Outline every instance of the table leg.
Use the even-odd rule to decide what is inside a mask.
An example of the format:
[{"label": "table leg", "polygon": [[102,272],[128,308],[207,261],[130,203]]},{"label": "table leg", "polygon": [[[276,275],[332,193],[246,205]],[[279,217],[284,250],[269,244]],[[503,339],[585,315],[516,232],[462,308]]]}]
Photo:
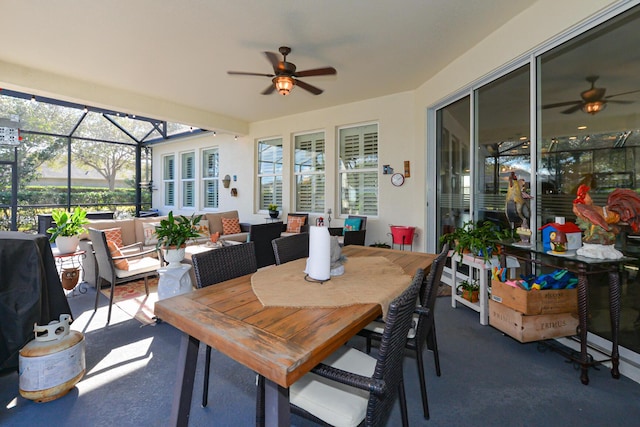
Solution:
[{"label": "table leg", "polygon": [[479,306],[480,304],[480,325],[488,325],[489,316],[488,303],[488,270],[483,269],[479,269],[480,279]]},{"label": "table leg", "polygon": [[451,306],[456,309],[457,306],[455,297],[457,293],[457,277],[456,279],[457,273],[457,254],[452,254],[450,258],[451,260],[451,268],[452,272],[451,274],[452,278],[451,291]]},{"label": "table leg", "polygon": [[620,285],[620,277],[617,265],[611,265],[609,272],[609,292],[610,314],[612,337],[612,343],[611,358],[612,364],[611,373],[612,377],[618,379],[620,378],[619,367],[619,360],[618,341],[620,317],[620,310],[621,306],[620,299],[621,294]]},{"label": "table leg", "polygon": [[290,426],[289,389],[281,386],[266,378],[265,379],[265,427],[286,427]]},{"label": "table leg", "polygon": [[188,426],[193,389],[197,360],[199,345],[200,341],[186,334],[183,334],[181,341],[178,359],[178,368],[177,377],[174,390],[174,399],[173,399],[169,425],[184,427]]},{"label": "table leg", "polygon": [[587,347],[587,320],[588,300],[587,283],[586,268],[584,264],[580,264],[578,275],[578,284],[577,288],[578,294],[578,303],[579,325],[578,330],[580,341],[580,356],[581,374],[580,378],[582,383],[586,385],[589,383],[588,373],[589,365]]}]

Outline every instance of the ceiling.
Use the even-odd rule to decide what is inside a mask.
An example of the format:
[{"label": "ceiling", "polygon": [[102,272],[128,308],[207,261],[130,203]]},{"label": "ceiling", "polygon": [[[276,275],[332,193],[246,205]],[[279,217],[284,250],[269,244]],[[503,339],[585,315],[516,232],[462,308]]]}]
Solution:
[{"label": "ceiling", "polygon": [[[149,97],[164,105],[185,106],[213,116],[231,118],[249,123],[415,89],[456,58],[532,4],[536,0],[404,0],[400,1],[348,0],[303,1],[299,0],[188,0],[120,0],[100,1],[63,0],[37,3],[0,0],[3,22],[0,26],[0,64],[26,67],[23,71],[63,76],[88,84]],[[268,77],[229,76],[227,70],[272,73],[272,68],[262,52],[276,52],[283,44],[293,49],[287,59],[301,70],[329,66],[337,68],[337,76],[308,77],[302,80],[325,90],[317,97],[296,87],[289,96],[259,94],[271,83]],[[55,87],[55,79],[42,79],[50,94],[66,95],[64,87]],[[0,84],[10,88],[12,83],[0,77]],[[85,102],[90,103],[93,94],[88,90]],[[123,111],[127,105],[111,105]]]}]

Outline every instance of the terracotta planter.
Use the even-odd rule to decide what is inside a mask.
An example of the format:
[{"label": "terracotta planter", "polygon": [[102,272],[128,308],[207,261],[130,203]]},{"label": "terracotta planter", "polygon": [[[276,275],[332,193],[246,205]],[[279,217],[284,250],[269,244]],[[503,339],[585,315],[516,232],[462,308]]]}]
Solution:
[{"label": "terracotta planter", "polygon": [[80,271],[79,267],[72,267],[70,268],[64,268],[61,275],[61,279],[62,287],[66,290],[72,290],[77,284],[79,280]]},{"label": "terracotta planter", "polygon": [[479,300],[479,292],[478,290],[472,291],[466,290],[462,290],[462,294],[461,294],[463,298],[471,302],[478,302]]}]

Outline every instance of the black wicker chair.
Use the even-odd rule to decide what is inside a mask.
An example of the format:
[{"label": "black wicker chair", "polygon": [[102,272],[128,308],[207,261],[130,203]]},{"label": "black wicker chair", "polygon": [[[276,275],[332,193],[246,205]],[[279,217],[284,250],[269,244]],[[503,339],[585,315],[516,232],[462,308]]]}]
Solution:
[{"label": "black wicker chair", "polygon": [[365,246],[367,216],[348,215],[347,219],[352,218],[361,218],[361,223],[359,231],[347,231],[345,232],[343,227],[333,227],[329,228],[330,235],[342,237],[340,242],[343,246],[354,245]]},{"label": "black wicker chair", "polygon": [[[421,310],[419,314],[414,315],[414,321],[415,327],[410,330],[406,346],[409,349],[415,351],[423,406],[424,419],[429,419],[429,414],[423,358],[423,349],[426,341],[427,348],[433,352],[436,372],[437,376],[441,376],[439,357],[435,324],[434,309],[441,278],[448,254],[448,244],[446,244],[433,262],[420,293],[420,306],[427,310]],[[359,334],[366,337],[366,353],[370,352],[372,340],[381,340],[385,324],[379,321],[369,323]]]},{"label": "black wicker chair", "polygon": [[276,265],[278,265],[298,259],[303,258],[307,258],[309,255],[309,233],[301,233],[292,235],[280,237],[271,241]]},{"label": "black wicker chair", "polygon": [[[202,288],[235,278],[256,272],[257,268],[255,249],[255,244],[251,242],[243,244],[228,246],[192,255],[192,260],[197,288]],[[211,347],[207,345],[206,350],[204,382],[203,389],[202,406],[206,408],[208,401],[208,395],[209,377],[211,353]]]},{"label": "black wicker chair", "polygon": [[[373,358],[353,348],[344,345],[290,387],[290,399],[292,412],[313,420],[322,425],[332,425],[330,419],[325,419],[327,414],[321,413],[324,408],[331,407],[333,416],[338,411],[337,407],[326,401],[325,397],[330,397],[341,403],[340,407],[347,411],[364,412],[359,425],[368,426],[381,426],[385,424],[397,397],[400,398],[402,425],[408,427],[408,418],[403,378],[403,366],[404,350],[412,320],[412,315],[416,307],[416,302],[424,277],[424,270],[418,269],[410,285],[401,295],[390,303],[386,322],[377,358]],[[264,418],[264,377],[258,376],[258,404],[257,425],[262,425]],[[349,401],[350,396],[354,398],[357,390],[364,390],[369,393],[367,399],[360,398],[356,405]],[[310,402],[320,402],[318,407],[311,408]],[[317,386],[325,389],[316,396]]]},{"label": "black wicker chair", "polygon": [[255,246],[257,266],[259,268],[275,264],[276,262],[271,244],[272,240],[280,237],[283,224],[280,222],[275,222],[271,223],[250,225],[250,241],[254,242]]}]

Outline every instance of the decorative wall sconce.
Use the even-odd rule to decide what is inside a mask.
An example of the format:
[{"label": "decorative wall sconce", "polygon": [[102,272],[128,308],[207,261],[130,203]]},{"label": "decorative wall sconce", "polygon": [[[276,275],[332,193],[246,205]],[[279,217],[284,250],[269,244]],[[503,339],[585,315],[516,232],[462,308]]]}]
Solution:
[{"label": "decorative wall sconce", "polygon": [[237,190],[236,188],[232,188],[230,193],[232,197],[237,197]]},{"label": "decorative wall sconce", "polygon": [[229,188],[231,180],[230,176],[227,174],[222,180],[222,181],[224,188]]}]

